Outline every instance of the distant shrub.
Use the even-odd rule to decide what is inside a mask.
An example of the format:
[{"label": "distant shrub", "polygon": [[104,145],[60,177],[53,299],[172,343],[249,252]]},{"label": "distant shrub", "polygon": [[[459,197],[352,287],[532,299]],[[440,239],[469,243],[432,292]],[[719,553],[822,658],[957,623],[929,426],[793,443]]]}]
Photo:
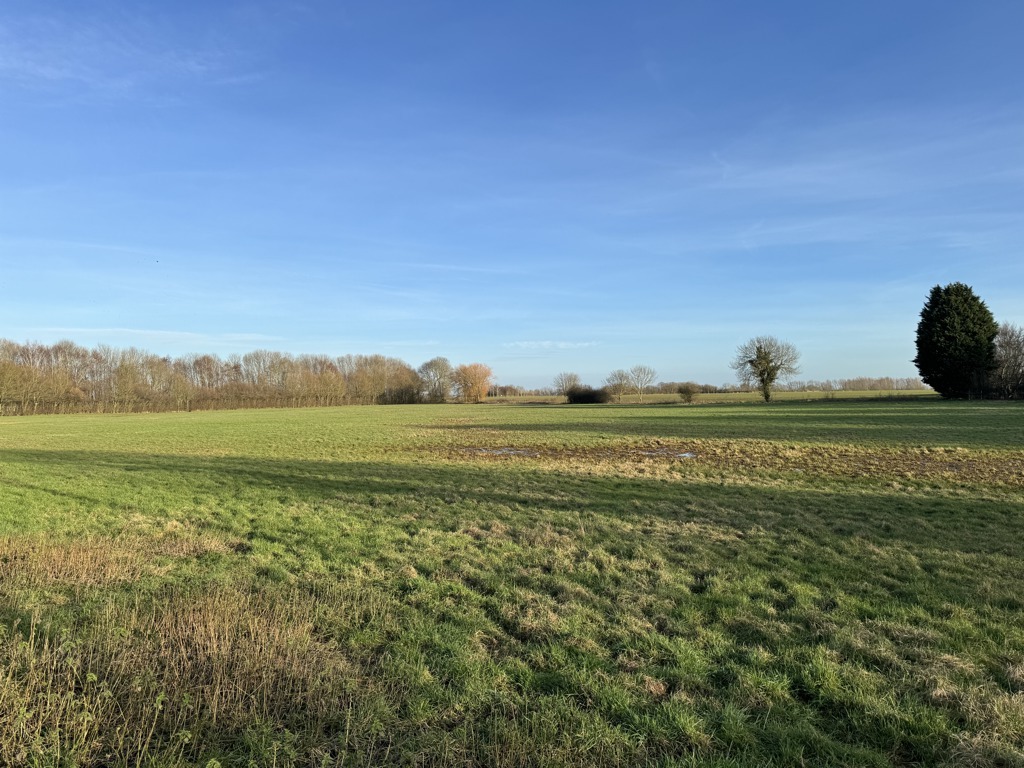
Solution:
[{"label": "distant shrub", "polygon": [[606,403],[610,402],[612,397],[610,393],[604,388],[596,389],[592,387],[584,385],[580,385],[567,390],[565,394],[569,404],[591,404]]},{"label": "distant shrub", "polygon": [[682,401],[687,404],[692,404],[700,389],[698,385],[692,382],[688,382],[677,385],[677,391]]}]

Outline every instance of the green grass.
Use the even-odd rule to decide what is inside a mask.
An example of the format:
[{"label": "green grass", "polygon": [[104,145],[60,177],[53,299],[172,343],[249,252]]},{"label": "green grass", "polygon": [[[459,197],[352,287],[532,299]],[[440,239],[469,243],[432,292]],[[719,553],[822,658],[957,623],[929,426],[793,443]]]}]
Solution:
[{"label": "green grass", "polygon": [[779,765],[1024,765],[1024,555],[1020,554],[1024,489],[1024,409],[1019,404],[882,400],[681,406],[428,406],[116,416],[41,417],[0,420],[0,765],[208,765]]}]

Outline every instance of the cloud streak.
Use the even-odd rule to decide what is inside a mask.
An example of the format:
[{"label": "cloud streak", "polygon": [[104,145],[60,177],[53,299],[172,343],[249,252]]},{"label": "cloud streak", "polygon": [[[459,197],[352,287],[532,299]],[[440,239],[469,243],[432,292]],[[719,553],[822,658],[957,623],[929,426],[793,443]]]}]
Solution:
[{"label": "cloud streak", "polygon": [[516,341],[503,344],[505,348],[520,350],[543,351],[567,350],[589,348],[598,346],[598,342],[594,341],[578,342],[545,340],[543,341]]},{"label": "cloud streak", "polygon": [[133,338],[143,341],[150,341],[158,343],[187,343],[207,346],[221,344],[229,345],[266,343],[285,341],[284,337],[261,334],[245,333],[231,333],[211,334],[182,331],[112,327],[41,327],[30,330],[50,336],[57,334],[65,334],[80,337],[119,338]]},{"label": "cloud streak", "polygon": [[180,41],[174,30],[164,29],[144,19],[121,16],[103,21],[81,18],[36,15],[13,20],[0,21],[0,78],[29,89],[74,86],[109,95],[134,93],[147,83],[179,79],[227,83],[246,80],[242,73],[231,72],[228,64],[232,57],[226,50],[211,45],[196,47]]}]

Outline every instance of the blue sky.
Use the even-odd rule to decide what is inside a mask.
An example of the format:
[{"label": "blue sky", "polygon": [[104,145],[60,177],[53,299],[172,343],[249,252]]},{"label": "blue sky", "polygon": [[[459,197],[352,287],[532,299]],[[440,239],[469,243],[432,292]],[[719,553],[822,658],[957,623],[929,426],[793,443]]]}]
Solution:
[{"label": "blue sky", "polygon": [[733,381],[729,364],[737,345],[754,335],[775,334],[802,351],[803,379],[915,374],[913,336],[921,307],[931,286],[960,280],[973,286],[999,320],[1024,324],[1024,44],[1024,2],[510,2],[49,2],[6,0],[0,20],[0,338],[141,347],[162,354],[245,352],[260,347],[295,353],[384,353],[417,365],[433,356],[490,364],[500,382],[540,387],[565,370],[597,385],[613,368],[650,364],[663,380]]}]

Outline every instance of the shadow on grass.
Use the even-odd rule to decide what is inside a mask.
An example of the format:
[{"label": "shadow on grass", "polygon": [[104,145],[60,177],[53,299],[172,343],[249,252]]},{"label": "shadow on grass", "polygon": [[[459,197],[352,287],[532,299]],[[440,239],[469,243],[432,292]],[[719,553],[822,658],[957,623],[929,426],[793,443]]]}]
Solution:
[{"label": "shadow on grass", "polygon": [[486,515],[511,516],[528,523],[571,524],[580,514],[638,526],[648,521],[709,524],[740,532],[754,528],[828,545],[838,539],[857,538],[878,546],[975,554],[1017,556],[1021,505],[1012,498],[977,498],[837,483],[834,490],[736,484],[686,477],[674,482],[647,478],[567,475],[525,465],[353,462],[224,457],[197,457],[85,451],[4,451],[0,458],[7,468],[5,486],[20,495],[34,495],[23,503],[30,518],[33,504],[66,505],[80,512],[129,506],[137,513],[205,505],[236,510],[282,508],[297,504],[339,505],[351,509],[388,507],[423,514],[424,521]]},{"label": "shadow on grass", "polygon": [[[407,764],[442,747],[429,734],[462,733],[449,712],[472,714],[464,740],[499,751],[504,733],[522,739],[522,765],[541,747],[547,764],[566,764],[554,749],[565,735],[599,727],[613,747],[632,733],[665,763],[693,752],[675,729],[678,703],[661,697],[673,686],[720,702],[749,690],[768,699],[738,698],[764,721],[742,726],[750,751],[746,764],[769,764],[764,754],[777,754],[775,734],[819,764],[850,765],[873,744],[890,755],[905,748],[907,764],[935,764],[933,720],[919,714],[908,737],[909,709],[871,708],[843,697],[875,671],[851,672],[813,647],[826,641],[847,652],[865,632],[865,619],[896,632],[913,630],[919,608],[934,616],[950,601],[988,611],[987,579],[1002,586],[991,647],[997,648],[1009,615],[1022,607],[1005,597],[1019,581],[1019,502],[899,491],[842,482],[823,489],[721,484],[705,480],[576,476],[519,464],[355,462],[148,455],[111,451],[3,451],[0,456],[5,490],[25,497],[21,515],[66,507],[65,520],[114,509],[121,518],[207,511],[232,535],[254,534],[290,551],[334,556],[341,565],[396,554],[382,586],[382,601],[396,595],[395,635],[373,628],[337,629],[348,646],[375,658],[361,679],[386,681],[379,710],[364,702],[369,722],[384,710]],[[592,647],[621,649],[625,663],[650,657],[635,675],[594,653],[595,676],[580,672]],[[463,557],[460,585],[415,576],[433,560],[441,572],[450,556]],[[494,533],[493,522],[541,536],[507,540],[493,550],[465,530]],[[780,693],[746,655],[775,646],[784,650],[767,670],[784,677]],[[574,751],[576,764],[642,764],[643,750],[596,756]],[[509,722],[514,705],[543,712],[553,732],[539,732],[523,718]],[[955,625],[964,645],[978,645],[978,632],[964,620]],[[494,755],[471,753],[458,764],[495,764]],[[399,712],[427,713],[426,728]],[[231,605],[213,601],[209,613],[214,619]],[[559,563],[580,566],[568,576],[556,570]],[[496,698],[493,692],[510,679],[517,683]],[[0,621],[24,618],[20,612],[0,613]],[[785,713],[768,723],[775,701]],[[472,645],[482,638],[493,643],[492,651]],[[705,706],[709,730],[718,715]],[[492,713],[492,701],[513,703]],[[706,623],[707,645],[697,643]]]},{"label": "shadow on grass", "polygon": [[[1019,449],[1024,431],[1024,404],[1010,401],[903,401],[879,400],[857,401],[840,400],[803,402],[712,404],[699,407],[616,405],[549,405],[536,408],[560,417],[539,422],[485,419],[473,424],[443,424],[441,429],[470,432],[485,429],[515,433],[570,432],[645,437],[657,437],[784,440],[825,443],[876,444],[895,446],[964,447],[998,449]],[[439,429],[438,424],[423,424],[424,428]]]}]

